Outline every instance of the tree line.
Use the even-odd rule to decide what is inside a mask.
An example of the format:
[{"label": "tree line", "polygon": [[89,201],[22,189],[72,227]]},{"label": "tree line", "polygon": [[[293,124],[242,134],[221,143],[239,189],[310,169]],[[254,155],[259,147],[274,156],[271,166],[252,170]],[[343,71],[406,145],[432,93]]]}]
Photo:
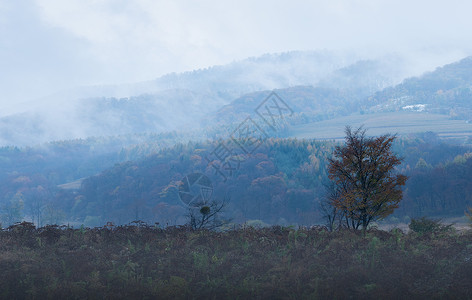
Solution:
[{"label": "tree line", "polygon": [[[164,225],[183,224],[186,220],[187,211],[178,197],[178,182],[187,174],[198,172],[209,174],[213,183],[214,196],[223,199],[226,194],[232,196],[225,209],[226,217],[236,222],[255,220],[270,224],[310,224],[323,222],[323,212],[320,206],[326,195],[325,185],[330,182],[329,163],[339,144],[331,141],[284,139],[277,138],[265,141],[254,155],[248,157],[229,181],[225,183],[215,175],[204,156],[216,146],[218,142],[190,142],[163,149],[145,158],[121,163],[83,181],[79,189],[69,190],[58,188],[54,181],[40,171],[14,170],[13,165],[0,182],[0,215],[3,226],[22,220],[33,220],[38,226],[53,222],[100,226],[109,221],[122,225],[138,218],[151,223],[158,222]],[[399,217],[438,216],[446,212],[460,216],[470,204],[470,173],[472,169],[468,147],[445,142],[430,132],[396,139],[391,145],[391,150],[404,158],[402,164],[395,166],[398,172],[410,177],[403,189],[403,199],[393,216]],[[13,156],[22,154],[25,163],[38,155],[25,153],[20,149],[3,150]]]}]

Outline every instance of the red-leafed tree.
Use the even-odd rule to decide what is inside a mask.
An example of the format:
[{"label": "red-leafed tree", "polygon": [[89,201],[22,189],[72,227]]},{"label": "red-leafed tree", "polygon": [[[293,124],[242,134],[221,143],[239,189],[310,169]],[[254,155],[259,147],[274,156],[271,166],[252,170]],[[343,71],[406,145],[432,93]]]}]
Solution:
[{"label": "red-leafed tree", "polygon": [[402,198],[402,186],[406,184],[407,176],[395,173],[395,167],[401,164],[401,159],[392,152],[392,145],[397,136],[393,135],[384,135],[377,137],[367,137],[362,127],[353,131],[348,125],[345,130],[345,145],[336,147],[333,158],[329,159],[329,177],[333,183],[331,192],[328,198],[329,203],[335,210],[337,217],[341,218],[341,226],[357,229],[361,226],[365,230],[371,221],[381,219],[392,213]]}]

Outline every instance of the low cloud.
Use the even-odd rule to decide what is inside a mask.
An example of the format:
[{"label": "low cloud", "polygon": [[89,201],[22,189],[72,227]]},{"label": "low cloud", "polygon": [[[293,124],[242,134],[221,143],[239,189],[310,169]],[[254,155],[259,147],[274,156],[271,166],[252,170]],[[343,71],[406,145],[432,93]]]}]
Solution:
[{"label": "low cloud", "polygon": [[472,45],[468,29],[472,27],[472,20],[469,16],[472,4],[462,1],[358,1],[339,0],[331,1],[207,1],[173,1],[169,2],[145,0],[128,1],[56,0],[19,0],[0,3],[0,83],[2,111],[22,101],[38,98],[53,92],[80,85],[132,82],[152,79],[169,72],[178,72],[222,64],[265,53],[318,49],[351,50],[368,57],[394,52],[411,55],[412,59],[423,58],[421,71],[458,59],[471,53]]}]

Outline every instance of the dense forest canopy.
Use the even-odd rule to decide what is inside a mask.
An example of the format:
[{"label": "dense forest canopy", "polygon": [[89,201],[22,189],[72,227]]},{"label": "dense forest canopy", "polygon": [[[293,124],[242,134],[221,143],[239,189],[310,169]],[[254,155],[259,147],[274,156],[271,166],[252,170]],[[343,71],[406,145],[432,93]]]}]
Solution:
[{"label": "dense forest canopy", "polygon": [[[92,152],[85,142],[64,143],[60,158],[56,152],[11,147],[2,149],[3,178],[0,188],[2,192],[2,223],[6,224],[28,218],[43,225],[54,221],[97,226],[111,222],[122,224],[138,219],[148,222],[173,225],[185,223],[185,207],[178,196],[178,183],[187,175],[195,172],[206,174],[212,181],[214,198],[229,196],[230,200],[225,211],[225,216],[238,224],[255,219],[268,224],[319,224],[323,222],[319,204],[326,192],[328,158],[332,157],[333,149],[340,142],[273,138],[264,142],[253,155],[249,155],[227,181],[217,174],[205,158],[217,146],[218,142],[190,142],[165,148],[149,155],[149,146],[145,143],[131,147],[133,153],[143,153],[138,160],[126,161],[125,152],[106,153]],[[392,149],[405,159],[397,169],[410,177],[404,190],[404,198],[393,218],[401,219],[425,215],[436,216],[460,216],[470,204],[472,161],[469,147],[456,144],[440,139],[432,132],[399,138]],[[59,179],[79,180],[69,186]],[[11,159],[24,162],[12,165]],[[67,149],[71,155],[63,156]],[[99,168],[109,168],[100,173]],[[57,142],[53,148],[62,146]]]}]

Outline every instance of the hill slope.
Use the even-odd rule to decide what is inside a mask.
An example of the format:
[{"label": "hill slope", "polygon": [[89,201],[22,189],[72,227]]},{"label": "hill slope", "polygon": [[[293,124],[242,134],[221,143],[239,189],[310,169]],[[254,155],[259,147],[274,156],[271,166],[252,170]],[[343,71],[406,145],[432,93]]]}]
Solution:
[{"label": "hill slope", "polygon": [[[355,56],[328,52],[289,52],[252,58],[222,66],[178,74],[169,74],[155,80],[133,84],[109,86],[86,87],[59,93],[33,102],[27,103],[27,107],[15,113],[6,114],[2,111],[0,121],[0,145],[29,145],[49,141],[101,135],[105,136],[143,132],[158,132],[199,127],[202,119],[233,100],[246,94],[260,91],[285,88],[301,85],[319,86],[332,91],[326,92],[321,89],[318,93],[329,98],[338,89],[350,89],[350,94],[366,95],[399,81],[407,75],[408,71],[404,63],[386,58],[382,61],[359,61]],[[205,123],[212,127],[214,123]],[[353,78],[363,78],[357,81]]]},{"label": "hill slope", "polygon": [[387,88],[374,94],[366,103],[366,109],[373,112],[386,111],[411,110],[417,110],[434,113],[448,114],[451,118],[468,120],[472,118],[472,57],[468,57],[459,61],[436,69],[435,71],[427,73],[422,76],[406,79],[400,84],[390,88]]}]

